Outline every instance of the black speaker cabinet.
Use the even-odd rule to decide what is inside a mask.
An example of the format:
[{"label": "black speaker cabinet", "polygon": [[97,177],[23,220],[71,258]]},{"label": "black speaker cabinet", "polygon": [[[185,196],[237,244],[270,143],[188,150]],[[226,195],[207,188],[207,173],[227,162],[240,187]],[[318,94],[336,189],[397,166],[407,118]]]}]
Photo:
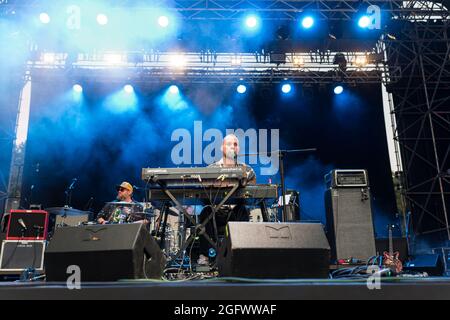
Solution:
[{"label": "black speaker cabinet", "polygon": [[220,276],[225,277],[270,278],[327,278],[329,273],[330,253],[330,248],[321,224],[303,223],[262,223],[240,222],[228,222],[225,238],[219,249],[217,262]]},{"label": "black speaker cabinet", "polygon": [[43,273],[44,269],[44,253],[46,245],[46,241],[29,241],[6,240],[2,241],[0,257],[0,272],[4,274],[19,274],[28,269],[32,269],[39,273]]},{"label": "black speaker cabinet", "polygon": [[370,189],[367,187],[352,187],[348,188],[338,187],[327,189],[325,196],[327,235],[331,248],[331,256],[333,262],[340,259],[346,259],[353,258],[365,261],[376,255],[376,251],[370,194]]},{"label": "black speaker cabinet", "polygon": [[430,276],[442,276],[444,272],[444,265],[442,257],[438,254],[422,254],[424,255],[419,255],[412,257],[409,261],[404,264],[403,270],[407,272],[421,272],[419,273],[426,272]]},{"label": "black speaker cabinet", "polygon": [[67,272],[69,266],[79,266],[81,273],[81,281],[115,281],[121,279],[131,279],[160,278],[164,269],[166,262],[165,258],[157,243],[142,224],[121,224],[117,225],[103,225],[57,228],[45,254],[45,266],[47,281],[66,281],[69,276]]}]

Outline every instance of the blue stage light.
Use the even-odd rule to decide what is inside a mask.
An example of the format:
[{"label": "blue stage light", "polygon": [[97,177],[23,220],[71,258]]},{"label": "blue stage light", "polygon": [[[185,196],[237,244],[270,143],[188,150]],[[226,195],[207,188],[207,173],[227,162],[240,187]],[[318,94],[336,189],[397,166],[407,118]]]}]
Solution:
[{"label": "blue stage light", "polygon": [[337,85],[336,87],[335,85],[334,92],[337,96],[338,95],[342,94],[344,91],[344,87],[341,85]]},{"label": "blue stage light", "polygon": [[256,16],[252,15],[246,18],[246,26],[251,29],[255,29],[258,25],[258,18]]},{"label": "blue stage light", "polygon": [[166,16],[160,16],[158,19],[158,23],[160,27],[164,28],[168,27],[169,23],[169,18]]},{"label": "blue stage light", "polygon": [[239,94],[243,94],[247,91],[247,87],[245,85],[242,84],[238,85],[237,90],[237,91]]},{"label": "blue stage light", "polygon": [[124,91],[129,94],[133,93],[134,91],[134,89],[132,85],[131,85],[128,84],[124,86]]},{"label": "blue stage light", "polygon": [[101,13],[97,15],[97,21],[99,25],[106,25],[108,22],[108,18],[105,14]]},{"label": "blue stage light", "polygon": [[287,94],[291,92],[292,88],[293,87],[289,84],[283,84],[282,87],[282,92],[285,94]]},{"label": "blue stage light", "polygon": [[49,14],[44,12],[40,14],[39,18],[41,22],[41,23],[46,24],[48,24],[50,22],[50,18]]},{"label": "blue stage light", "polygon": [[314,26],[314,22],[315,22],[313,17],[309,16],[308,16],[304,18],[303,17],[302,24],[301,22],[303,28],[308,29],[312,28]]},{"label": "blue stage light", "polygon": [[73,87],[74,92],[79,93],[81,93],[83,90],[82,86],[78,84],[75,84]]},{"label": "blue stage light", "polygon": [[360,17],[360,18],[358,22],[359,27],[364,29],[368,28],[371,22],[370,18],[367,16],[364,16]]},{"label": "blue stage light", "polygon": [[176,95],[179,94],[179,90],[178,86],[174,85],[171,85],[169,88],[169,92],[172,94]]}]

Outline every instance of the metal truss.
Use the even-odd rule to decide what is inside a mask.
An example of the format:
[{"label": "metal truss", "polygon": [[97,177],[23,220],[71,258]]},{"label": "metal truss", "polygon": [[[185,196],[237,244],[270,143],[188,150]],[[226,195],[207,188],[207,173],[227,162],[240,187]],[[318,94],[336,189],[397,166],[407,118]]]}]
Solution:
[{"label": "metal truss", "polygon": [[[271,20],[299,20],[299,13],[306,12],[313,14],[320,19],[329,20],[354,20],[357,13],[371,5],[375,5],[392,16],[402,19],[419,20],[425,20],[433,18],[448,19],[448,12],[440,2],[434,1],[361,0],[238,0],[163,0],[149,1],[123,0],[110,0],[105,2],[109,4],[111,10],[115,9],[132,8],[141,10],[159,8],[163,8],[175,12],[184,19],[193,20],[231,20],[240,19],[242,15],[251,12],[258,13],[262,19]],[[55,1],[51,0],[0,0],[0,5],[4,12],[10,12],[24,10],[31,10],[35,8],[55,7]]]},{"label": "metal truss", "polygon": [[448,35],[450,25],[448,21],[434,22],[417,22],[413,24],[406,23],[398,29],[396,34],[386,41],[389,64],[402,68],[401,77],[389,87],[394,97],[395,107],[394,111],[397,120],[396,139],[400,145],[403,160],[404,178],[405,182],[403,194],[409,205],[412,215],[412,221],[416,234],[426,234],[444,232],[450,241],[449,217],[450,203],[450,90],[450,43]]},{"label": "metal truss", "polygon": [[[92,81],[103,81],[122,82],[126,79],[142,84],[151,84],[163,82],[214,83],[227,83],[234,84],[240,81],[244,81],[248,83],[278,83],[288,79],[293,83],[313,84],[340,83],[356,84],[363,83],[380,83],[385,67],[378,53],[350,52],[344,53],[324,52],[268,54],[250,53],[241,53],[237,54],[208,52],[198,53],[155,52],[147,53],[127,53],[109,52],[90,55],[80,55],[73,61],[69,61],[68,55],[63,53],[56,54],[52,53],[41,54],[39,61],[30,61],[28,66],[32,71],[33,78],[38,79],[40,75],[47,77],[70,77]],[[341,61],[336,61],[337,54],[345,59],[345,64]],[[400,72],[392,70],[393,78]]]},{"label": "metal truss", "polygon": [[[0,121],[0,149],[4,152],[9,152],[11,149],[15,134],[14,132],[15,124],[14,119],[15,121],[14,113],[16,110],[16,108],[11,108],[6,105],[2,105],[4,115]],[[6,200],[8,196],[8,188],[9,166],[0,166],[0,208],[4,207]],[[0,210],[0,220],[2,215],[1,208]]]}]

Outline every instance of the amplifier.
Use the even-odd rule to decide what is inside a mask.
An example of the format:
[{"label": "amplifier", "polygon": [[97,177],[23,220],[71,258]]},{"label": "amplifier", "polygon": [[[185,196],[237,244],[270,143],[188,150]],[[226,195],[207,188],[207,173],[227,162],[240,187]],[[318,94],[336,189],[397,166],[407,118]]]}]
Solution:
[{"label": "amplifier", "polygon": [[444,266],[442,257],[438,254],[424,254],[418,255],[412,257],[409,261],[405,263],[403,269],[404,271],[426,273],[431,276],[442,276],[444,271]]},{"label": "amplifier", "polygon": [[325,176],[327,187],[324,198],[325,202],[327,227],[327,235],[331,248],[331,253],[332,261],[353,258],[364,261],[375,255],[376,251],[372,212],[371,195],[366,170],[334,170]]},{"label": "amplifier", "polygon": [[444,269],[444,275],[448,277],[449,275],[450,277],[450,248],[448,247],[440,247],[442,248],[437,248],[433,249],[433,253],[436,254],[438,254],[441,258],[443,263]]},{"label": "amplifier", "polygon": [[44,270],[44,253],[46,245],[46,241],[21,241],[23,240],[18,241],[4,240],[2,243],[0,258],[0,272],[6,274],[18,274],[30,268],[42,274]]},{"label": "amplifier", "polygon": [[48,212],[40,210],[11,210],[8,223],[6,235],[6,240],[47,240],[48,224]]},{"label": "amplifier", "polygon": [[351,188],[360,187],[367,187],[369,186],[367,170],[363,169],[336,169],[325,175],[325,180],[327,188],[342,188],[353,187]]}]

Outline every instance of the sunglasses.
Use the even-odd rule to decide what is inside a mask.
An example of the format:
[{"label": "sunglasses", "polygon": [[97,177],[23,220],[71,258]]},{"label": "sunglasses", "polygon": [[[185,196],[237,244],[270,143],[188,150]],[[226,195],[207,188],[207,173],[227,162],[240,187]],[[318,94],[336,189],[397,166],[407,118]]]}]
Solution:
[{"label": "sunglasses", "polygon": [[121,187],[117,188],[118,193],[119,192],[123,192],[127,190],[128,190],[128,189]]}]

